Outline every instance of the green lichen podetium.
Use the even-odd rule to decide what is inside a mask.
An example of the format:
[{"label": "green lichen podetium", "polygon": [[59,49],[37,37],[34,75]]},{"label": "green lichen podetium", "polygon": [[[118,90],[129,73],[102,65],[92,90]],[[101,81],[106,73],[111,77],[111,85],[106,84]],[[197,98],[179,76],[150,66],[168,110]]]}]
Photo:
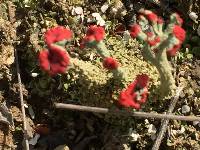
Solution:
[{"label": "green lichen podetium", "polygon": [[[69,87],[71,87],[67,92],[71,97],[72,99],[80,101],[81,105],[85,105],[103,107],[112,107],[114,102],[118,100],[118,98],[120,91],[129,85],[135,78],[139,74],[145,73],[149,75],[151,79],[150,84],[150,88],[152,84],[154,85],[158,85],[158,76],[156,68],[151,65],[143,60],[139,50],[139,44],[136,40],[130,39],[130,42],[127,44],[124,43],[122,38],[118,37],[106,37],[105,44],[110,54],[110,56],[116,58],[120,65],[126,73],[125,80],[122,81],[122,84],[119,80],[115,80],[113,73],[106,69],[102,66],[101,57],[97,57],[97,58],[91,61],[85,61],[75,58],[71,58],[71,62],[74,66],[67,72],[73,77],[70,77],[74,80],[69,82]],[[90,50],[90,54],[97,54],[95,49],[92,53]],[[132,46],[136,47],[132,50]]]},{"label": "green lichen podetium", "polygon": [[[143,15],[143,18],[138,20],[138,24],[140,25],[142,30],[137,38],[138,38],[143,45],[142,50],[142,55],[144,58],[146,60],[156,67],[160,75],[160,96],[163,97],[173,95],[174,92],[176,88],[175,81],[175,80],[172,74],[172,68],[167,58],[167,49],[168,49],[179,42],[178,41],[172,34],[172,30],[174,25],[179,25],[179,23],[176,17],[175,13],[170,16],[170,21],[168,25],[167,24],[166,29],[162,22],[162,24],[158,24],[154,22],[149,22]],[[147,31],[143,28],[146,26],[149,26],[148,32],[151,32],[156,36],[160,37],[160,42],[154,46],[150,46],[146,41],[147,37],[145,33]],[[146,10],[142,9],[139,11],[142,12]],[[155,53],[154,50],[158,50]]]}]

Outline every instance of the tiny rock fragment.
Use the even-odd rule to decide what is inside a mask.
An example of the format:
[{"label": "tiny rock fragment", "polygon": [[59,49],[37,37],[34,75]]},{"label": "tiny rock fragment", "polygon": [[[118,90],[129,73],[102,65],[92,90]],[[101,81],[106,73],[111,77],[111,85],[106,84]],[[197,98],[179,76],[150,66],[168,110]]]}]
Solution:
[{"label": "tiny rock fragment", "polygon": [[143,120],[145,121],[145,124],[149,124],[149,123],[148,119]]},{"label": "tiny rock fragment", "polygon": [[104,26],[105,26],[105,22],[103,18],[101,17],[99,13],[92,13],[92,15],[95,19],[97,21],[97,25]]},{"label": "tiny rock fragment", "polygon": [[36,73],[31,73],[32,78],[33,77],[36,77],[40,74]]},{"label": "tiny rock fragment", "polygon": [[101,8],[102,13],[105,13],[109,6],[107,5],[109,4],[104,4]]},{"label": "tiny rock fragment", "polygon": [[72,10],[71,14],[74,15],[79,15],[83,14],[83,10],[82,7],[73,7]]},{"label": "tiny rock fragment", "polygon": [[139,134],[134,131],[130,134],[131,139],[132,137],[131,141],[135,142],[136,141],[137,141],[140,136]]},{"label": "tiny rock fragment", "polygon": [[190,107],[187,105],[183,105],[181,109],[182,109],[182,113],[184,114],[190,112]]},{"label": "tiny rock fragment", "polygon": [[150,124],[148,128],[148,133],[151,134],[155,134],[157,132],[156,127],[152,124]]},{"label": "tiny rock fragment", "polygon": [[25,106],[23,107],[28,108],[28,105],[26,104],[23,105]]},{"label": "tiny rock fragment", "polygon": [[194,12],[190,12],[189,15],[190,19],[192,19],[195,23],[198,17],[198,15]]},{"label": "tiny rock fragment", "polygon": [[83,10],[82,7],[76,7],[75,10],[76,14],[79,15],[83,14]]}]

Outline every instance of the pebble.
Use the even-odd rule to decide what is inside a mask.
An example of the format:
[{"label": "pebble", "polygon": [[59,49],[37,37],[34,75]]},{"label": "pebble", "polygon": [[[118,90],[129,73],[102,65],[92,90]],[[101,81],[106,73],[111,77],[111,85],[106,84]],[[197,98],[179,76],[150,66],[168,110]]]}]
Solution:
[{"label": "pebble", "polygon": [[139,134],[134,131],[129,135],[132,137],[132,140],[130,140],[134,142],[137,141],[140,136]]},{"label": "pebble", "polygon": [[156,127],[152,124],[150,124],[148,128],[148,133],[151,134],[155,134],[157,131]]},{"label": "pebble", "polygon": [[31,73],[32,78],[33,77],[36,77],[40,74],[36,73]]},{"label": "pebble", "polygon": [[187,105],[183,105],[181,109],[182,109],[182,113],[184,114],[190,112],[190,107]]},{"label": "pebble", "polygon": [[76,8],[73,7],[71,14],[74,15],[82,15],[83,14],[83,10],[82,7],[74,7]]},{"label": "pebble", "polygon": [[194,12],[190,12],[189,15],[190,19],[192,19],[195,23],[198,17],[198,15]]},{"label": "pebble", "polygon": [[101,8],[102,13],[105,13],[109,6],[107,5],[109,4],[104,4]]}]

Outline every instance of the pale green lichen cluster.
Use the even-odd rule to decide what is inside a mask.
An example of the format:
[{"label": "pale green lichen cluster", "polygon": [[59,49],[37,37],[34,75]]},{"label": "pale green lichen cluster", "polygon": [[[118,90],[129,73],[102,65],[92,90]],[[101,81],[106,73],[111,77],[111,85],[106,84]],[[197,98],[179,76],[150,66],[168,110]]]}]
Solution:
[{"label": "pale green lichen cluster", "polygon": [[[165,26],[164,25],[162,20],[159,24],[157,21],[159,19],[153,20],[148,20],[148,19],[147,15],[151,14],[155,15],[156,18],[157,16],[158,15],[152,13],[151,11],[143,9],[138,10],[142,15],[138,21],[138,25],[140,26],[141,30],[137,37],[143,44],[142,53],[142,55],[146,61],[148,61],[157,68],[158,71],[160,75],[160,82],[161,80],[160,89],[160,93],[161,97],[173,95],[174,92],[176,88],[175,80],[172,74],[172,69],[171,65],[168,60],[167,56],[167,52],[175,46],[177,45],[181,45],[182,43],[175,35],[174,37],[173,29],[176,25],[181,27],[182,23],[180,20],[181,18],[175,13],[173,13],[170,17],[169,23]],[[151,33],[155,36],[154,38],[158,37],[159,41],[156,43],[152,45],[148,43],[149,38],[147,34],[144,32],[148,32],[147,31]],[[144,28],[146,28],[146,26],[148,26],[148,30]],[[184,34],[186,33],[181,33]]]},{"label": "pale green lichen cluster", "polygon": [[[137,75],[144,73],[150,76],[150,85],[158,85],[158,79],[159,77],[155,67],[152,66],[143,60],[141,55],[139,52],[139,43],[135,40],[130,39],[130,41],[128,44],[124,42],[122,38],[114,37],[108,37],[105,41],[106,46],[109,50],[110,54],[113,58],[116,58],[126,75],[125,80],[120,81],[115,79],[110,71],[105,69],[102,65],[101,60],[97,58],[91,61],[84,61],[79,59],[73,58],[71,60],[73,67],[68,70],[68,75],[72,75],[71,80],[68,84],[69,89],[65,91],[71,96],[72,100],[77,100],[83,105],[95,106],[104,107],[111,107],[113,104],[118,98],[119,92],[134,80]],[[92,53],[89,50],[88,53]],[[133,49],[132,47],[136,47]],[[93,51],[95,55],[95,51]]]}]

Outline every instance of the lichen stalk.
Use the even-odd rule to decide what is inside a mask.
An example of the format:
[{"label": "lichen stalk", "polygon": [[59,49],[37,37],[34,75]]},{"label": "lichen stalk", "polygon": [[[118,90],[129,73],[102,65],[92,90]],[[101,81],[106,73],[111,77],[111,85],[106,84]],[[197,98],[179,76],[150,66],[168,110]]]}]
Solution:
[{"label": "lichen stalk", "polygon": [[[142,14],[139,16],[138,25],[137,23],[131,26],[130,33],[131,37],[139,39],[143,43],[142,54],[145,60],[148,61],[156,67],[160,75],[160,90],[161,96],[166,96],[173,93],[174,89],[176,89],[175,80],[172,74],[172,68],[167,58],[167,55],[172,56],[174,56],[180,47],[183,42],[185,38],[185,31],[181,27],[183,21],[182,20],[178,14],[172,14],[170,18],[170,21],[168,25],[164,31],[163,26],[164,21],[154,13],[148,10],[147,10],[142,9],[138,12]],[[148,28],[145,26],[149,26]]]}]

